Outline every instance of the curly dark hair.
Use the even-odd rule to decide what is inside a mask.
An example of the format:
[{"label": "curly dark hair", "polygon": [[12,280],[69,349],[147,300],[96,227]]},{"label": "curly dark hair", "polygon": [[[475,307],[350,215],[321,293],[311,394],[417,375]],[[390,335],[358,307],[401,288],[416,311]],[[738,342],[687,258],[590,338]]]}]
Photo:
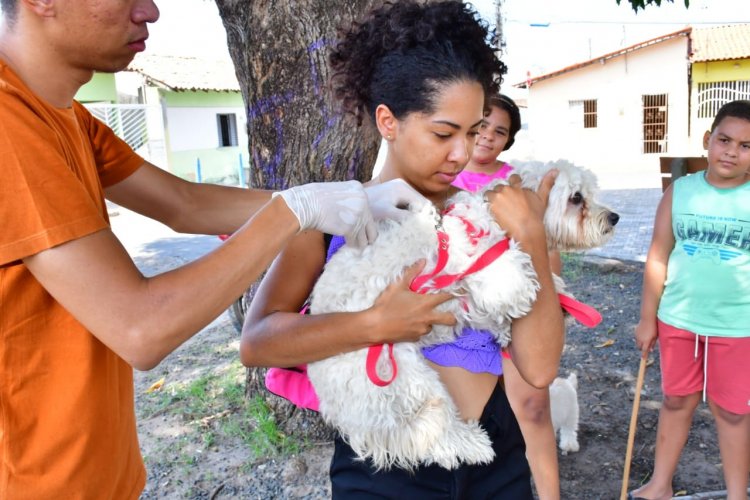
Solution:
[{"label": "curly dark hair", "polygon": [[513,145],[516,135],[521,128],[522,124],[519,107],[511,98],[503,94],[497,94],[490,96],[489,101],[490,106],[496,107],[506,111],[510,118],[510,127],[508,133],[508,140],[503,150],[504,151],[509,149]]},{"label": "curly dark hair", "polygon": [[338,99],[346,112],[352,113],[360,125],[365,114],[374,119],[374,112],[379,104],[386,104],[398,120],[413,112],[431,113],[435,108],[437,96],[443,85],[463,81],[475,81],[481,84],[487,96],[498,93],[506,67],[495,53],[497,36],[470,6],[459,0],[440,1],[421,3],[411,0],[401,0],[394,2],[387,2],[371,11],[362,21],[353,23],[339,38],[330,55],[332,72],[331,84],[334,97]]}]

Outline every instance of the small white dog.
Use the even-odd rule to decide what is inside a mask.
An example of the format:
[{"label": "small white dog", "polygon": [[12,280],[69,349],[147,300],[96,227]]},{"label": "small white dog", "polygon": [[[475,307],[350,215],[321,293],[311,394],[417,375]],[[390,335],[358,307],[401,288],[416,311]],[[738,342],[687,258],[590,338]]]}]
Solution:
[{"label": "small white dog", "polygon": [[555,433],[559,435],[559,448],[564,456],[569,452],[575,452],[579,451],[579,445],[577,437],[579,418],[579,407],[577,395],[577,376],[575,372],[571,372],[567,378],[557,377],[549,387],[551,410],[551,419]]},{"label": "small white dog", "polygon": [[[432,270],[423,286],[431,291],[438,288],[459,297],[440,306],[456,316],[458,324],[453,328],[437,325],[417,343],[398,343],[391,348],[396,367],[383,352],[373,367],[381,379],[396,378],[388,385],[376,386],[366,372],[368,349],[345,353],[308,365],[308,374],[320,401],[320,411],[326,421],[336,427],[361,459],[370,459],[375,468],[401,467],[409,469],[423,463],[455,468],[461,463],[489,463],[494,455],[489,438],[476,421],[463,421],[446,389],[422,356],[420,347],[453,341],[465,326],[492,331],[501,347],[510,341],[510,321],[529,313],[539,286],[529,257],[514,241],[506,239],[504,230],[495,222],[481,193],[459,192],[448,201],[449,210],[440,216],[431,204],[410,208],[414,214],[401,221],[383,221],[379,227],[379,236],[371,245],[361,249],[345,246],[330,259],[311,294],[310,312],[314,314],[363,310],[371,306],[382,291],[401,276],[405,267],[423,258],[427,259],[425,271]],[[611,235],[619,216],[594,200],[596,181],[592,172],[559,161],[554,164],[529,164],[517,169],[525,187],[536,189],[545,173],[553,167],[560,171],[551,193],[544,219],[550,247],[567,250],[592,248],[603,244]],[[507,250],[482,268],[464,275],[478,261],[505,243],[509,244]]]}]

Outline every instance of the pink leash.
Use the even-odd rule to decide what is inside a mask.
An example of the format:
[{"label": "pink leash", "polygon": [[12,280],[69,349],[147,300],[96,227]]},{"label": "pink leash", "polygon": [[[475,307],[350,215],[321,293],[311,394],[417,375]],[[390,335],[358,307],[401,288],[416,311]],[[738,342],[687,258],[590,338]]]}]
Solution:
[{"label": "pink leash", "polygon": [[598,325],[602,320],[601,314],[592,307],[576,300],[569,296],[562,294],[557,294],[562,308],[570,314],[583,325],[592,328]]}]

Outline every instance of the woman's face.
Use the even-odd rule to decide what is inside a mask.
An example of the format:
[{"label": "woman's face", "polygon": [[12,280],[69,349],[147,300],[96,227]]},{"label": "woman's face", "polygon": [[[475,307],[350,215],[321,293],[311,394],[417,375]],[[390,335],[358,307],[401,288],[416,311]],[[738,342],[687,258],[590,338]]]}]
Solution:
[{"label": "woman's face", "polygon": [[405,179],[418,191],[434,202],[443,202],[452,182],[463,169],[471,157],[483,115],[484,92],[482,86],[476,82],[464,81],[445,85],[438,95],[433,113],[411,113],[402,120],[397,120],[393,137],[388,144],[388,152],[381,175],[383,181],[398,177]]},{"label": "woman's face", "polygon": [[492,105],[491,111],[485,118],[481,124],[477,143],[471,160],[476,163],[494,163],[500,154],[504,149],[509,139],[509,134],[511,123],[510,115],[506,110]]}]

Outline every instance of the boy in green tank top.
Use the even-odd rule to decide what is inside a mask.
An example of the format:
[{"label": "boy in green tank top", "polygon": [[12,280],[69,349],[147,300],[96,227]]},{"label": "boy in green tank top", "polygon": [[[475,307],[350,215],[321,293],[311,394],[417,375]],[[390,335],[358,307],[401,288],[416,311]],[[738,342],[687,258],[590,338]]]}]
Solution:
[{"label": "boy in green tank top", "polygon": [[640,321],[635,330],[636,343],[645,355],[659,342],[664,401],[659,415],[653,475],[649,482],[631,493],[631,498],[668,499],[672,497],[672,480],[689,433],[693,414],[701,399],[706,400],[715,419],[728,500],[747,499],[748,475],[750,468],[750,318],[750,150],[750,100],[737,100],[723,105],[703,139],[709,165],[706,171],[677,179],[665,192],[657,210],[653,237],[645,268]]}]

